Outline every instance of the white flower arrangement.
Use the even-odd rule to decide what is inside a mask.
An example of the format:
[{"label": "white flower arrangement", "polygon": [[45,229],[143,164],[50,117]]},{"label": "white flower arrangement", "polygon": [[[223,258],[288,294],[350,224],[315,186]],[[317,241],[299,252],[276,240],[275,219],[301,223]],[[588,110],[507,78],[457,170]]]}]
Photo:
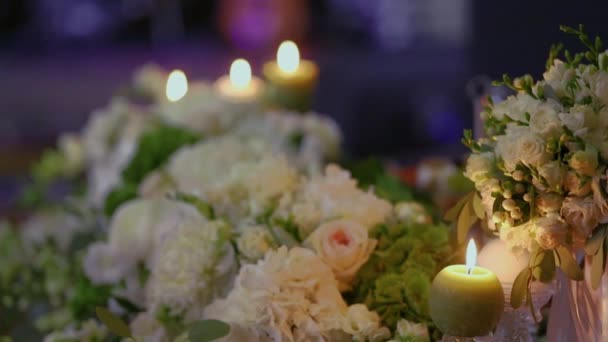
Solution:
[{"label": "white flower arrangement", "polygon": [[[491,103],[481,115],[484,121],[486,137],[474,141],[468,131],[462,141],[473,151],[467,161],[465,174],[475,185],[476,193],[469,195],[446,216],[458,221],[459,237],[464,237],[468,228],[478,217],[489,230],[500,237],[515,252],[530,253],[530,263],[515,280],[512,298],[523,298],[522,291],[530,291],[531,280],[549,281],[553,279],[556,267],[561,267],[572,280],[583,280],[583,273],[571,254],[584,250],[594,261],[603,264],[606,257],[606,250],[599,247],[606,237],[608,218],[607,186],[608,154],[607,118],[608,112],[608,51],[604,51],[599,37],[594,42],[579,28],[561,27],[566,32],[577,36],[589,50],[575,55],[565,53],[566,61],[556,59],[563,46],[555,46],[551,52],[543,79],[535,82],[529,74],[514,80],[505,75],[500,83],[513,89],[518,93],[497,104]],[[597,287],[604,267],[593,267],[593,286]],[[519,300],[511,303],[516,308],[523,303]]]}]

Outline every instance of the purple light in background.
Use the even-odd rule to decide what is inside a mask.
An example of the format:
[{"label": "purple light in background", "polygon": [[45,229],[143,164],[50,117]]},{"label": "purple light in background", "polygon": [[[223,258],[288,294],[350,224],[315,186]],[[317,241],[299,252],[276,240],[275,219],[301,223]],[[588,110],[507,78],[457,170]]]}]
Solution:
[{"label": "purple light in background", "polygon": [[72,8],[68,9],[68,13],[64,25],[64,32],[70,35],[81,37],[90,35],[98,31],[104,20],[104,14],[97,4],[90,2],[85,2],[83,3],[74,4]]},{"label": "purple light in background", "polygon": [[431,112],[431,114],[427,116],[427,132],[431,138],[433,140],[440,143],[454,143],[460,141],[464,127],[464,123],[461,117],[456,112],[448,110],[443,110],[441,111]]},{"label": "purple light in background", "polygon": [[238,47],[244,49],[256,49],[268,45],[274,37],[278,28],[278,24],[276,14],[270,6],[259,5],[257,6],[249,6],[246,10],[242,10],[239,17],[231,23],[230,34],[232,42]]}]

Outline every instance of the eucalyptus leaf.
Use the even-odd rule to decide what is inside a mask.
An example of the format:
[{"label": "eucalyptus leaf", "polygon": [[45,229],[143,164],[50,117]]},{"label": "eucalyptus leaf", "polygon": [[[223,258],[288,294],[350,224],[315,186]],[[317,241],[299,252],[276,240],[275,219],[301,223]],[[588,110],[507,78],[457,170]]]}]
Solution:
[{"label": "eucalyptus leaf", "polygon": [[188,335],[191,342],[209,342],[224,337],[230,333],[230,325],[224,322],[217,320],[202,320],[196,322],[192,324],[189,330]]},{"label": "eucalyptus leaf", "polygon": [[473,208],[476,215],[479,219],[483,220],[485,217],[485,210],[484,210],[480,195],[478,193],[474,193],[473,198]]},{"label": "eucalyptus leaf", "polygon": [[606,225],[600,225],[594,232],[592,236],[587,240],[584,248],[587,255],[596,255],[600,249],[606,237],[607,227]]},{"label": "eucalyptus leaf", "polygon": [[475,190],[462,198],[451,208],[448,210],[444,216],[444,220],[451,222],[453,222],[457,220],[461,211],[462,211],[463,207],[467,204],[470,199],[471,196],[475,194]]},{"label": "eucalyptus leaf", "polygon": [[465,205],[459,215],[457,225],[457,239],[458,243],[464,243],[466,239],[468,233],[471,227],[478,219],[474,211],[472,202],[473,201],[471,196],[469,200]]},{"label": "eucalyptus leaf", "polygon": [[557,253],[560,268],[564,271],[569,278],[573,280],[579,281],[584,279],[584,276],[583,272],[578,264],[575,260],[572,254],[565,246],[560,246],[555,249],[555,253]]},{"label": "eucalyptus leaf", "polygon": [[541,250],[540,254],[543,256],[538,265],[533,268],[533,274],[534,278],[544,283],[549,283],[554,279],[556,271],[555,258],[552,250]]},{"label": "eucalyptus leaf", "polygon": [[115,315],[105,308],[101,307],[96,307],[96,313],[98,317],[106,326],[111,332],[121,337],[131,337],[132,339],[132,334],[127,324],[121,319]]},{"label": "eucalyptus leaf", "polygon": [[517,309],[524,303],[524,299],[526,296],[529,281],[532,274],[530,268],[526,268],[521,271],[515,279],[512,287],[510,299],[511,304],[512,308]]},{"label": "eucalyptus leaf", "polygon": [[601,243],[598,252],[594,255],[592,259],[591,272],[591,284],[593,289],[597,289],[599,287],[605,267],[606,252],[605,243]]}]

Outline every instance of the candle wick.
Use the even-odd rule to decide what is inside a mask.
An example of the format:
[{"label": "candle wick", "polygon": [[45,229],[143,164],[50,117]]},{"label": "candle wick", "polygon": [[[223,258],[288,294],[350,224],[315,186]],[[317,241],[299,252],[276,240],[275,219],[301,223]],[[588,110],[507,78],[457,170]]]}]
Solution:
[{"label": "candle wick", "polygon": [[471,266],[470,268],[469,266],[467,269],[467,274],[470,275],[472,270]]}]

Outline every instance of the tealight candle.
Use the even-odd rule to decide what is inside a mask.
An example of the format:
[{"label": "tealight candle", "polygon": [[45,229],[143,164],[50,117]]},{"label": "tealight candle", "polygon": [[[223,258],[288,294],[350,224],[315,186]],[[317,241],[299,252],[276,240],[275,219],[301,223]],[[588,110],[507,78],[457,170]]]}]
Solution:
[{"label": "tealight candle", "polygon": [[245,102],[254,102],[258,101],[263,93],[264,85],[260,79],[252,75],[250,64],[244,59],[237,59],[231,65],[229,74],[221,77],[215,82],[215,87],[221,96],[232,102],[242,103]]},{"label": "tealight candle", "polygon": [[268,100],[272,106],[304,112],[310,110],[312,96],[315,88],[318,76],[318,68],[316,64],[311,61],[305,60],[301,60],[297,45],[291,41],[284,41],[278,48],[276,61],[267,62],[264,66],[263,72],[268,82],[266,94]]},{"label": "tealight candle", "polygon": [[504,308],[504,297],[501,285],[497,277],[489,270],[475,265],[477,253],[474,241],[470,240],[467,250],[466,265],[454,265],[448,266],[438,273],[432,284],[429,303],[431,318],[440,330],[445,334],[450,336],[467,337],[486,336],[494,329],[499,321]]}]

